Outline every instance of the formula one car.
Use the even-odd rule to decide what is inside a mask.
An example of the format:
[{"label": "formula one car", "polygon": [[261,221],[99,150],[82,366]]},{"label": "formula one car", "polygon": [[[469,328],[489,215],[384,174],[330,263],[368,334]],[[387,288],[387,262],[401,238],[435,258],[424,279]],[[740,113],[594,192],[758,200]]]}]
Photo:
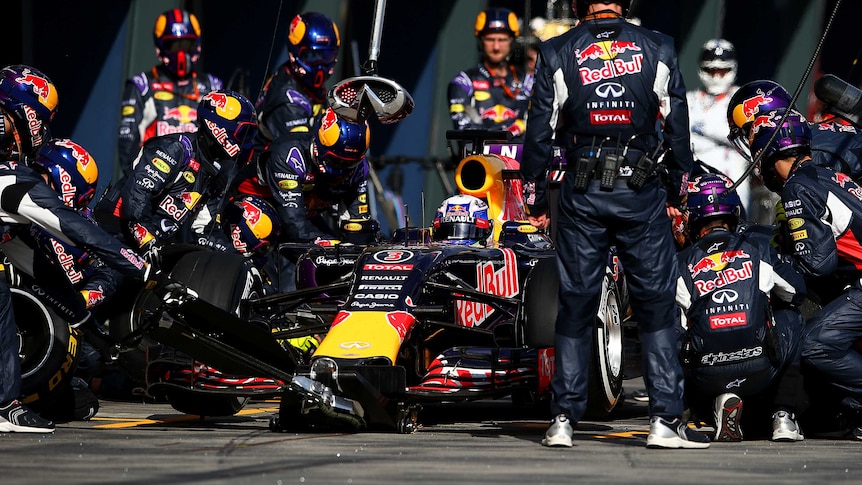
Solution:
[{"label": "formula one car", "polygon": [[[282,385],[280,413],[270,423],[275,430],[284,430],[349,426],[354,429],[381,428],[409,432],[415,429],[422,403],[512,396],[519,401],[546,398],[554,364],[553,340],[558,282],[553,245],[548,237],[523,220],[507,220],[508,216],[524,210],[512,161],[499,156],[474,154],[465,158],[456,169],[456,182],[461,192],[487,199],[496,226],[495,245],[472,247],[433,243],[426,228],[404,228],[387,243],[309,248],[297,265],[298,291],[245,300],[233,311],[208,294],[214,284],[225,287],[224,265],[207,264],[212,256],[205,252],[187,254],[154,291],[162,303],[142,322],[150,336],[228,374],[262,376]],[[620,398],[623,374],[622,321],[627,307],[622,272],[611,253],[595,323],[589,408],[594,415],[610,413]],[[307,361],[284,339],[321,335],[319,347]],[[219,289],[221,296],[244,294],[245,278],[236,278],[236,290]]]}]

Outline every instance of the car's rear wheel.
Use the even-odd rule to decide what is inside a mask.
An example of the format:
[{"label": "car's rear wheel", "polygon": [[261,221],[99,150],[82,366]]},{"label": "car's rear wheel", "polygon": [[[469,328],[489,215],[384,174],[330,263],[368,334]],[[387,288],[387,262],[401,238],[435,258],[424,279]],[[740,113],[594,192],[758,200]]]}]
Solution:
[{"label": "car's rear wheel", "polygon": [[[621,302],[611,271],[608,267],[604,278],[600,303],[594,322],[593,342],[589,373],[589,394],[587,412],[591,417],[603,417],[609,414],[617,404],[622,393],[624,362]],[[559,274],[554,258],[539,259],[525,282],[524,295],[524,316],[523,325],[526,345],[534,347],[550,347],[554,345],[554,330],[558,308]]]},{"label": "car's rear wheel", "polygon": [[618,402],[622,393],[624,362],[623,328],[622,323],[623,317],[617,288],[609,269],[603,281],[602,297],[596,317],[592,350],[593,354],[590,360],[590,382],[587,415],[600,417],[609,414],[614,408]]}]

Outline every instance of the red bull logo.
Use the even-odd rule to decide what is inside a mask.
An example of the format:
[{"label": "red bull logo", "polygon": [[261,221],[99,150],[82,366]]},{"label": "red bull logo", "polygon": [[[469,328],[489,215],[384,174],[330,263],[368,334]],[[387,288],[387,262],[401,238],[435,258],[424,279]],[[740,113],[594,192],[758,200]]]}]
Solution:
[{"label": "red bull logo", "polygon": [[469,215],[468,209],[466,205],[460,204],[454,204],[452,205],[448,205],[446,212],[443,216],[450,216]]},{"label": "red bull logo", "polygon": [[68,148],[76,162],[77,168],[79,173],[88,184],[94,184],[98,179],[98,167],[91,155],[82,147],[71,140],[66,139],[62,139],[54,142],[57,146]]},{"label": "red bull logo", "polygon": [[141,245],[147,242],[153,238],[153,237],[146,228],[139,224],[135,223],[131,228],[131,232],[134,239],[139,245]]},{"label": "red bull logo", "polygon": [[333,146],[338,142],[340,135],[340,129],[337,122],[338,120],[337,116],[333,110],[327,109],[324,113],[318,133],[318,138],[323,145],[329,147]]},{"label": "red bull logo", "polygon": [[252,227],[256,226],[260,221],[262,212],[260,208],[247,199],[243,199],[236,203],[243,211],[243,217],[248,223]]},{"label": "red bull logo", "polygon": [[39,98],[40,103],[53,110],[57,103],[57,94],[52,83],[45,78],[35,74],[28,68],[23,69],[21,77],[16,78],[16,82],[32,86],[33,91]]},{"label": "red bull logo", "polygon": [[757,114],[760,110],[760,105],[765,105],[772,102],[773,98],[762,92],[762,90],[758,90],[756,96],[745,100],[740,104],[742,113],[746,121],[751,120],[755,114]]},{"label": "red bull logo", "polygon": [[708,271],[720,271],[730,263],[739,258],[749,259],[751,257],[742,250],[731,250],[712,254],[701,259],[696,263],[687,265],[693,279],[700,273],[704,273]]},{"label": "red bull logo", "polygon": [[602,59],[605,60],[613,60],[618,54],[630,51],[643,51],[633,42],[612,40],[614,41],[603,41],[595,43],[582,50],[576,48],[575,55],[578,65],[580,65],[590,60]]},{"label": "red bull logo", "polygon": [[212,134],[213,136],[225,150],[229,157],[234,157],[240,152],[240,148],[237,144],[231,143],[228,138],[227,131],[223,128],[220,127],[215,123],[205,118],[205,124]]},{"label": "red bull logo", "polygon": [[592,69],[588,67],[579,68],[579,72],[582,84],[585,86],[605,80],[610,79],[617,79],[622,76],[638,73],[642,70],[643,54],[635,54],[630,61],[619,59],[609,59],[605,60],[603,66],[597,69]]},{"label": "red bull logo", "polygon": [[226,94],[217,92],[211,92],[204,96],[203,100],[208,100],[214,108],[223,110],[226,109],[228,96]]},{"label": "red bull logo", "polygon": [[[197,118],[197,110],[191,107],[184,105],[170,108],[166,107],[165,106],[162,118],[164,120],[175,120],[181,123],[194,123]],[[227,104],[225,99],[225,105]]]},{"label": "red bull logo", "polygon": [[499,104],[486,109],[480,112],[481,118],[493,120],[496,123],[500,123],[512,119],[518,119],[518,112],[506,106]]},{"label": "red bull logo", "polygon": [[752,123],[751,129],[753,133],[758,133],[760,129],[765,127],[770,128],[776,128],[777,126],[774,120],[776,114],[775,112],[771,112],[767,114],[762,116],[757,116]]},{"label": "red bull logo", "polygon": [[[484,293],[507,297],[513,297],[519,293],[517,263],[514,253],[511,249],[500,249],[503,253],[503,265],[499,270],[495,269],[493,261],[488,261],[478,265],[476,271],[477,290]],[[458,324],[467,327],[477,327],[487,320],[494,310],[492,306],[470,301],[456,300],[456,320]]]},{"label": "red bull logo", "polygon": [[717,275],[714,279],[695,280],[694,284],[699,296],[702,296],[728,285],[751,278],[753,274],[753,263],[750,261],[743,262],[742,269],[728,268],[720,270],[716,270]]}]

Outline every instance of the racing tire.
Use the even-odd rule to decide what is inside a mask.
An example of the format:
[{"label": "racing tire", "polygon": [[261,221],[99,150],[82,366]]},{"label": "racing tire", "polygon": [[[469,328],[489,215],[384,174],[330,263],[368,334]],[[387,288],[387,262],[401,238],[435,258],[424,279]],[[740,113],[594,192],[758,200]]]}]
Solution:
[{"label": "racing tire", "polygon": [[10,288],[15,319],[18,328],[22,381],[21,392],[27,405],[37,411],[45,408],[61,396],[70,383],[77,367],[78,355],[78,340],[76,332],[50,308],[42,303],[37,296],[24,289],[14,287]]},{"label": "racing tire", "polygon": [[610,268],[604,279],[599,309],[595,318],[595,325],[593,335],[592,356],[590,360],[589,389],[587,409],[585,416],[597,418],[606,417],[618,403],[622,395],[624,375],[624,360],[623,317],[620,297]]},{"label": "racing tire", "polygon": [[191,415],[206,416],[230,416],[234,415],[242,409],[250,399],[244,396],[203,394],[193,390],[170,389],[165,391],[166,398],[173,409],[182,413]]},{"label": "racing tire", "polygon": [[[178,261],[171,272],[171,278],[184,283],[198,294],[199,298],[223,309],[241,316],[241,302],[246,299],[254,298],[262,294],[262,282],[245,258],[236,254],[206,250],[188,253]],[[183,413],[204,416],[231,416],[240,411],[250,398],[244,396],[215,394],[175,388],[165,388],[165,397],[174,409]]]},{"label": "racing tire", "polygon": [[555,338],[555,323],[558,309],[559,275],[555,257],[539,258],[524,283],[524,310],[523,329],[526,345],[532,347],[553,347]]}]

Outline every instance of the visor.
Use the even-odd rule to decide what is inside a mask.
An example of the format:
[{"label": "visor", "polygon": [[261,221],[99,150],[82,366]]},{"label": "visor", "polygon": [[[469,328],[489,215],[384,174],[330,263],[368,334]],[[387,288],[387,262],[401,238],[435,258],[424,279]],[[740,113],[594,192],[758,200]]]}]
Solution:
[{"label": "visor", "polygon": [[324,65],[331,65],[336,63],[338,54],[337,49],[310,49],[306,47],[301,48],[298,56],[300,61],[304,64],[309,66]]},{"label": "visor", "polygon": [[[459,240],[465,240],[478,241],[487,238],[490,234],[490,229],[487,221],[477,220],[476,224],[465,222],[450,222],[440,223],[439,219],[435,221],[433,233],[433,239],[436,241]],[[476,225],[484,222],[485,228],[483,228]]]}]

